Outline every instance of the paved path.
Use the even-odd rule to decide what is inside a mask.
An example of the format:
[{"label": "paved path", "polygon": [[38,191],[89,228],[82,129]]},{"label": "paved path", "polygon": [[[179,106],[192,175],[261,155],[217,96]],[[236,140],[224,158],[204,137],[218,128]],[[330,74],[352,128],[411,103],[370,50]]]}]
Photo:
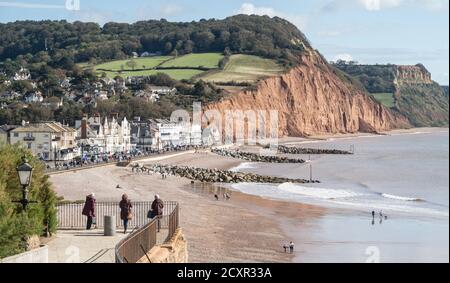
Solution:
[{"label": "paved path", "polygon": [[[83,230],[60,230],[57,232],[56,237],[47,243],[49,247],[49,263],[115,263],[115,245],[123,238],[129,234],[124,235],[122,231],[117,231],[116,236],[110,237],[103,236],[103,230],[98,229],[89,231]],[[157,243],[160,244],[164,243],[168,234],[168,229],[161,229],[161,232],[157,234]]]},{"label": "paved path", "polygon": [[103,236],[103,230],[92,230],[88,231],[78,230],[73,230],[67,231],[61,230],[57,232],[56,238],[52,240],[47,244],[49,247],[49,263],[114,263],[115,261],[114,247],[125,235],[121,232],[117,231],[116,236],[108,237]]}]

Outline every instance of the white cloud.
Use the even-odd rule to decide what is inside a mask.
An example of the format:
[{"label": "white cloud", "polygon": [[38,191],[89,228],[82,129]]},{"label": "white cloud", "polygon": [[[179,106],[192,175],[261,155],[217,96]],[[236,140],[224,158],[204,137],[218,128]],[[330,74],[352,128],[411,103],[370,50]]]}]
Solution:
[{"label": "white cloud", "polygon": [[295,25],[300,29],[304,31],[307,27],[308,21],[308,17],[300,15],[296,15],[282,12],[278,11],[271,7],[258,7],[251,3],[244,3],[235,13],[235,14],[258,15],[266,15],[270,17],[274,17],[277,16],[285,19],[289,21]]},{"label": "white cloud", "polygon": [[269,7],[257,7],[253,4],[249,3],[244,3],[237,12],[237,13],[242,14],[253,15],[251,14],[260,15],[266,15],[272,17],[276,16],[276,13],[274,9]]},{"label": "white cloud", "polygon": [[354,61],[352,55],[351,55],[347,53],[341,53],[343,54],[338,54],[333,58],[333,62],[334,60],[335,62],[341,60],[348,62],[350,61]]},{"label": "white cloud", "polygon": [[356,5],[361,7],[366,10],[371,11],[379,11],[387,9],[395,8],[407,5],[414,6],[427,9],[433,11],[448,11],[449,0],[332,0],[322,7],[322,11],[331,12],[342,9],[346,8],[350,8]]},{"label": "white cloud", "polygon": [[404,0],[358,0],[361,5],[367,10],[372,11],[378,11],[385,8],[391,8],[400,6]]},{"label": "white cloud", "polygon": [[22,8],[35,9],[64,9],[66,8],[65,5],[54,5],[44,4],[28,3],[14,2],[10,2],[0,1],[0,7]]}]

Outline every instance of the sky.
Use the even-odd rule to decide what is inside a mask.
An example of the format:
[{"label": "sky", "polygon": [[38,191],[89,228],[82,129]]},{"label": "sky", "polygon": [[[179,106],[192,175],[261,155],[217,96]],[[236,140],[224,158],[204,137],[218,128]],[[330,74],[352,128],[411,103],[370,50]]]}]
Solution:
[{"label": "sky", "polygon": [[221,19],[237,14],[253,14],[283,17],[293,23],[304,32],[314,47],[320,51],[330,61],[339,59],[352,60],[367,64],[384,63],[401,64],[424,64],[431,72],[434,80],[444,85],[449,85],[449,0],[219,0],[126,0],[32,0],[4,1],[0,0],[0,22],[4,23],[19,20],[39,20],[48,19],[55,20],[64,19],[70,21],[90,21],[102,24],[111,21],[132,23],[139,20],[158,19],[164,18],[170,21],[189,21],[214,18]]}]

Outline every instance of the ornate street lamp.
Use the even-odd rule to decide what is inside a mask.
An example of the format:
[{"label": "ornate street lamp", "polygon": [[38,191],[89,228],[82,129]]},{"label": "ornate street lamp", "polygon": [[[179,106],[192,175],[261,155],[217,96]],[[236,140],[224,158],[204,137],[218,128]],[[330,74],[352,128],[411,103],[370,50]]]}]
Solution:
[{"label": "ornate street lamp", "polygon": [[27,160],[24,156],[23,161],[23,163],[17,167],[18,176],[19,176],[20,183],[22,186],[22,200],[21,200],[17,202],[22,204],[24,210],[26,210],[27,206],[30,202],[28,199],[28,188],[31,182],[32,176],[33,168],[30,164],[29,165]]}]

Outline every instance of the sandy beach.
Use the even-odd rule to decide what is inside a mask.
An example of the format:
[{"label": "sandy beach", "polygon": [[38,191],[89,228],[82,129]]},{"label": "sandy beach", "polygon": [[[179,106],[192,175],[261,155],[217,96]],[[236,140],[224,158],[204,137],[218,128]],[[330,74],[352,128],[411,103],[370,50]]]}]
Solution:
[{"label": "sandy beach", "polygon": [[[164,180],[158,175],[135,174],[131,172],[131,168],[122,168],[114,166],[107,166],[78,172],[53,175],[51,180],[59,196],[63,196],[67,200],[80,200],[90,193],[95,191],[98,201],[110,201],[119,200],[123,193],[127,193],[132,200],[152,200],[155,193],[159,194],[162,199],[178,201],[181,206],[181,225],[188,239],[189,257],[190,262],[291,262],[294,257],[284,253],[282,246],[292,240],[283,230],[283,224],[291,222],[302,223],[305,219],[319,217],[324,213],[324,209],[315,206],[267,200],[259,197],[232,192],[232,197],[230,201],[221,200],[217,202],[213,197],[216,190],[226,190],[215,186],[199,183],[192,185],[189,180],[171,176]],[[180,155],[159,162],[160,164],[169,164],[186,165],[207,168],[227,169],[239,165],[241,161],[204,153]],[[115,189],[118,184],[123,189]]]},{"label": "sandy beach", "polygon": [[[289,138],[281,140],[280,144],[300,144],[310,147],[348,149],[349,145],[356,144],[357,152],[355,156],[313,156],[315,177],[324,182],[317,188],[296,187],[294,191],[287,191],[283,188],[263,185],[248,185],[237,189],[230,185],[193,183],[186,179],[170,176],[164,181],[159,175],[133,174],[130,168],[121,168],[114,165],[81,171],[52,175],[51,180],[58,194],[68,200],[82,200],[87,195],[94,191],[99,201],[118,201],[123,193],[127,193],[134,201],[150,201],[157,192],[164,200],[178,201],[181,206],[181,225],[188,239],[189,261],[194,263],[213,262],[364,262],[370,259],[372,248],[380,249],[381,262],[448,262],[448,204],[433,205],[448,194],[448,174],[432,170],[440,182],[433,187],[434,192],[422,191],[401,191],[410,187],[408,165],[411,161],[401,159],[420,150],[438,135],[440,139],[448,137],[448,129],[413,129],[391,132],[384,136],[369,135],[337,136],[327,141],[311,139]],[[139,161],[140,164],[166,164],[226,170],[241,165],[240,171],[283,177],[309,177],[309,164],[254,164],[205,152],[199,153],[191,152],[155,161]],[[331,205],[333,201],[338,201],[341,193],[368,196],[361,205],[350,197],[348,205]],[[387,221],[371,220],[370,211],[375,208],[386,210],[385,206],[392,208]],[[414,202],[382,198],[380,192],[406,197],[430,198],[430,202]],[[448,163],[448,151],[443,155],[438,150],[424,155]],[[293,240],[297,247],[294,255],[285,254],[282,246]],[[388,176],[385,167],[391,163],[396,167],[405,169]],[[226,191],[232,194],[231,200],[215,200],[214,194],[221,196]],[[416,139],[416,148],[404,149],[411,139]],[[262,148],[245,146],[240,150],[258,152]],[[336,199],[320,195],[317,199],[313,195],[322,194],[338,194]],[[308,158],[303,155],[291,155],[291,157]],[[389,149],[389,156],[383,153]],[[420,178],[413,182],[420,184]],[[298,194],[305,191],[306,195]]]}]

